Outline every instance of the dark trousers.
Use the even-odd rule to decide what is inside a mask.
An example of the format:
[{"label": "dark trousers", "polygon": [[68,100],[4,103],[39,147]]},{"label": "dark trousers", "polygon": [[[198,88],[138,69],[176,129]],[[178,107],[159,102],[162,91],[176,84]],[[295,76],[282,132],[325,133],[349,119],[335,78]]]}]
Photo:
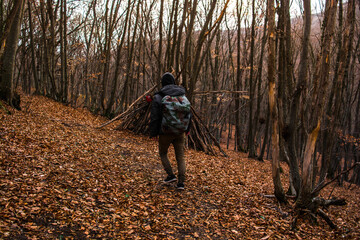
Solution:
[{"label": "dark trousers", "polygon": [[168,150],[171,143],[174,147],[176,160],[177,161],[178,173],[178,181],[179,183],[183,183],[185,179],[185,174],[186,168],[184,156],[184,154],[185,134],[170,134],[166,135],[160,135],[159,138],[159,152],[162,163],[165,170],[167,174],[171,176],[174,175],[170,162],[168,158]]}]

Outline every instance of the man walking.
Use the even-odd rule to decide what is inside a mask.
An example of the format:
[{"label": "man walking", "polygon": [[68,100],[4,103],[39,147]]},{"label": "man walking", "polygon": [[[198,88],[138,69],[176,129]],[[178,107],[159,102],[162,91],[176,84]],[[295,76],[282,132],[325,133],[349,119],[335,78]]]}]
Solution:
[{"label": "man walking", "polygon": [[[159,92],[155,93],[152,103],[151,111],[150,134],[150,138],[159,136],[159,152],[162,164],[168,176],[163,182],[167,184],[178,180],[177,187],[180,190],[184,190],[184,185],[186,168],[184,154],[185,133],[188,134],[190,129],[191,112],[190,111],[190,103],[185,95],[185,89],[181,86],[175,85],[175,79],[173,75],[167,72],[161,78],[162,87]],[[168,150],[171,144],[174,147],[178,170],[178,179],[176,177],[172,169],[168,156]]]}]

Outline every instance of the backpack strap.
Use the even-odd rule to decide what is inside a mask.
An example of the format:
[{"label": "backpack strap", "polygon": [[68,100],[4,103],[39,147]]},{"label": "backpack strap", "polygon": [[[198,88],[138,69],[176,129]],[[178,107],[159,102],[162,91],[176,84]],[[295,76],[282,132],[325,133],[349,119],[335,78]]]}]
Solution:
[{"label": "backpack strap", "polygon": [[166,96],[162,91],[158,91],[160,92],[154,93],[160,95],[161,97],[162,98]]}]

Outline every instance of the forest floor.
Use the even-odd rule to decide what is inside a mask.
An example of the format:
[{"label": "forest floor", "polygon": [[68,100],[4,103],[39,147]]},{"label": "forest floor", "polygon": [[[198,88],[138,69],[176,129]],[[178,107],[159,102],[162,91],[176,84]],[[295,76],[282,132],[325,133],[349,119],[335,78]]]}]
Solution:
[{"label": "forest floor", "polygon": [[[265,196],[273,193],[270,161],[259,162],[239,153],[227,151],[229,157],[213,156],[191,150],[186,150],[187,168],[186,191],[178,191],[172,186],[166,186],[161,183],[165,176],[158,155],[157,144],[146,136],[136,135],[130,132],[113,130],[116,123],[100,129],[95,128],[107,120],[82,109],[75,109],[42,97],[23,95],[22,100],[22,112],[9,108],[11,115],[0,108],[0,239],[360,239],[360,187],[346,184],[342,188],[332,184],[322,191],[322,197],[345,198],[348,204],[344,206],[331,207],[325,211],[339,228],[333,231],[321,218],[316,224],[306,219],[298,221],[297,230],[291,231],[294,203],[290,201],[289,205],[279,205],[275,199]],[[283,183],[287,182],[287,166],[283,165]],[[169,155],[175,168],[173,149]]]}]

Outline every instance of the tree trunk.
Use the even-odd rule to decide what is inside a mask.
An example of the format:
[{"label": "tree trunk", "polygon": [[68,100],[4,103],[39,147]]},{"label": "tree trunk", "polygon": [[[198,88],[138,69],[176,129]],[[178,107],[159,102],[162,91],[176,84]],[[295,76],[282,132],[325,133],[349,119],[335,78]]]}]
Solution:
[{"label": "tree trunk", "polygon": [[182,84],[187,91],[188,96],[189,96],[189,99],[192,103],[191,95],[190,97],[189,94],[189,89],[188,74],[191,70],[192,59],[191,56],[191,46],[193,31],[194,24],[196,16],[198,0],[194,0],[192,5],[190,9],[191,9],[190,16],[188,21],[189,21],[188,25],[186,26],[186,30],[187,34],[184,45],[184,56],[182,70],[184,73],[182,76]]},{"label": "tree trunk", "polygon": [[163,18],[164,4],[164,0],[160,0],[160,7],[159,24],[159,36],[158,34],[159,40],[158,51],[158,55],[157,62],[158,60],[157,74],[158,76],[162,76],[163,69],[162,68],[162,63],[163,55],[162,57],[163,39]]},{"label": "tree trunk", "polygon": [[[266,32],[267,24],[267,16],[265,16],[264,25],[264,30],[262,38],[260,54],[258,71],[257,74],[257,104],[255,116],[255,130],[256,128],[257,130],[260,119],[261,103],[263,98],[263,94],[261,94],[262,80],[262,75],[263,61],[266,43],[267,43],[267,30]],[[263,161],[264,152],[265,148],[268,138],[268,131],[269,123],[268,119],[269,115],[268,116],[269,111],[267,106],[266,113],[267,116],[262,116],[263,119],[267,119],[266,121],[264,135],[265,135],[263,139],[262,147],[260,147],[260,153],[257,159],[261,161]],[[261,144],[261,136],[260,138],[260,146]]]},{"label": "tree trunk", "polygon": [[268,0],[268,29],[269,33],[268,46],[268,71],[269,93],[269,102],[270,116],[272,128],[271,141],[272,139],[272,174],[274,186],[275,195],[277,199],[281,202],[287,202],[285,195],[282,185],[280,177],[279,160],[279,143],[278,122],[277,117],[278,119],[276,104],[276,94],[275,77],[276,73],[275,60],[275,39],[276,35],[275,30],[275,15],[274,0]]},{"label": "tree trunk", "polygon": [[[181,64],[180,55],[180,50],[182,43],[182,35],[185,24],[187,17],[189,0],[185,0],[183,7],[183,11],[182,18],[179,28],[178,32],[179,32],[176,43],[175,60],[175,72],[178,73],[183,70],[182,68],[185,67],[185,64]],[[184,80],[181,82],[176,83],[178,84],[182,83],[183,87],[184,85],[185,87]],[[185,58],[184,62],[186,63],[187,59]],[[185,72],[182,76],[183,77],[185,76]],[[180,65],[183,65],[181,68],[180,70]],[[186,53],[187,52],[183,53],[186,54]]]},{"label": "tree trunk", "polygon": [[[42,36],[42,40],[43,46],[41,50],[43,55],[42,68],[42,79],[44,87],[44,93],[48,95],[57,100],[58,100],[58,89],[56,85],[55,78],[55,65],[56,67],[55,58],[55,38],[54,15],[52,7],[52,1],[48,1],[47,8],[45,11],[45,5],[44,0],[40,0],[40,13]],[[47,36],[48,24],[47,14],[49,15],[50,25],[50,37]]]},{"label": "tree trunk", "polygon": [[318,60],[314,80],[314,89],[310,100],[311,104],[309,124],[308,130],[309,134],[307,138],[303,160],[301,187],[299,197],[296,203],[296,208],[307,208],[311,202],[312,198],[312,193],[313,175],[313,163],[312,161],[318,134],[320,130],[321,120],[324,110],[325,94],[327,91],[330,62],[330,45],[332,41],[337,5],[337,1],[335,0],[326,2],[325,16],[323,25],[323,29],[321,45],[321,51]]},{"label": "tree trunk", "polygon": [[112,117],[113,117],[112,110],[112,108],[115,103],[115,98],[116,92],[118,89],[117,87],[118,83],[121,65],[120,65],[122,54],[123,46],[125,41],[125,37],[126,35],[129,22],[129,16],[132,11],[133,11],[134,5],[135,4],[131,4],[131,0],[129,0],[128,3],[128,8],[126,13],[126,17],[125,17],[123,30],[121,35],[119,35],[115,64],[115,71],[112,83],[113,83],[111,89],[109,100],[107,104],[107,106],[105,110],[105,116]]},{"label": "tree trunk", "polygon": [[67,65],[67,18],[66,13],[67,15],[66,6],[66,0],[61,0],[60,9],[60,24],[59,28],[60,40],[60,53],[61,65],[60,70],[61,74],[60,87],[60,99],[63,103],[67,103],[68,93],[68,86]]},{"label": "tree trunk", "polygon": [[309,134],[306,142],[306,146],[304,155],[303,159],[304,159],[302,171],[303,172],[301,178],[301,186],[299,198],[297,200],[297,207],[302,208],[307,208],[311,202],[312,197],[311,192],[312,194],[313,172],[313,161],[312,163],[313,158],[312,157],[314,153],[316,142],[320,129],[320,124],[321,122],[319,118],[318,123],[318,124],[314,130]]},{"label": "tree trunk", "polygon": [[[167,57],[164,64],[168,64],[166,66],[166,71],[170,72],[175,70],[175,65],[174,67],[175,61],[175,51],[177,44],[176,44],[178,33],[178,28],[177,24],[179,7],[179,0],[174,0],[173,3],[171,14],[172,18],[170,18],[170,23],[169,32],[167,38],[168,38],[167,47],[167,53],[166,55]],[[171,33],[173,29],[173,33],[171,35]]]},{"label": "tree trunk", "polygon": [[[29,23],[30,33],[29,31],[30,39],[31,56],[32,58],[31,65],[33,73],[34,82],[35,86],[35,94],[39,94],[40,92],[38,75],[37,74],[36,62],[35,51],[35,45],[33,33],[32,13],[31,6],[31,2],[28,0],[28,9],[29,19]],[[31,84],[30,85],[31,87]]]},{"label": "tree trunk", "polygon": [[252,0],[252,17],[251,32],[250,53],[250,73],[249,86],[250,92],[249,97],[250,95],[249,103],[248,134],[248,147],[249,153],[248,157],[250,158],[254,158],[256,157],[255,148],[255,139],[254,137],[256,129],[253,128],[254,123],[253,121],[254,103],[256,80],[254,77],[254,59],[255,51],[254,47],[255,41],[255,25],[256,21],[255,6],[255,0]]},{"label": "tree trunk", "polygon": [[299,157],[296,150],[297,134],[297,124],[298,126],[300,112],[299,109],[301,97],[307,85],[308,79],[307,68],[308,70],[308,62],[309,42],[311,30],[311,11],[310,0],[303,0],[304,10],[304,28],[302,41],[298,77],[298,82],[295,90],[293,96],[292,104],[290,106],[290,117],[288,131],[289,135],[287,140],[288,142],[289,164],[291,175],[292,180],[291,180],[297,195],[298,196],[300,189],[301,182],[299,168]]},{"label": "tree trunk", "polygon": [[[334,172],[328,172],[329,168],[333,149],[335,143],[336,135],[336,131],[340,125],[341,107],[341,103],[343,98],[341,88],[343,84],[346,75],[347,69],[350,63],[349,61],[352,49],[352,44],[354,32],[355,14],[355,4],[354,0],[349,0],[347,7],[347,16],[345,25],[345,29],[339,28],[338,44],[339,48],[338,56],[336,66],[334,77],[334,82],[332,90],[332,95],[334,99],[330,98],[329,104],[327,110],[327,116],[334,116],[329,121],[327,117],[325,122],[327,127],[324,134],[324,141],[322,159],[322,166],[321,173],[319,181],[323,181],[327,173],[330,173],[329,178],[333,177]],[[339,14],[343,13],[342,12],[342,1],[340,1],[339,8]],[[339,17],[339,25],[341,26],[342,19],[343,18]]]},{"label": "tree trunk", "polygon": [[17,47],[19,39],[20,30],[22,19],[25,0],[18,0],[14,2],[14,6],[17,10],[15,14],[14,18],[10,26],[9,33],[6,39],[6,43],[3,54],[0,57],[0,99],[1,99],[7,102],[12,106],[20,110],[20,96],[16,94],[13,85],[13,80],[15,64],[15,59]]},{"label": "tree trunk", "polygon": [[21,1],[14,1],[14,4],[9,13],[6,19],[4,19],[5,17],[3,16],[5,12],[4,5],[3,1],[1,1],[0,12],[0,34],[1,32],[0,39],[0,56],[2,56],[3,55],[5,46],[6,46],[5,43],[9,34],[14,20],[18,17],[18,13],[20,7],[21,9]]},{"label": "tree trunk", "polygon": [[258,158],[258,160],[263,161],[266,147],[268,145],[269,135],[270,116],[269,106],[267,109],[266,120],[264,134],[263,144],[261,149],[260,154]]},{"label": "tree trunk", "polygon": [[[130,83],[132,76],[132,65],[134,57],[134,53],[135,39],[137,32],[139,18],[141,1],[137,3],[137,4],[134,28],[133,32],[132,33],[129,29],[128,32],[128,43],[131,45],[128,47],[127,64],[126,73],[124,85],[121,98],[120,106],[124,111],[127,107],[128,103],[128,100],[127,102],[130,87]],[[130,38],[131,33],[132,34],[132,38]],[[130,29],[130,24],[129,27]]]},{"label": "tree trunk", "polygon": [[[235,90],[239,91],[242,90],[242,78],[241,57],[241,21],[242,19],[241,14],[242,6],[242,2],[241,0],[241,5],[239,7],[239,2],[238,0],[236,5],[237,13],[237,39],[236,44],[237,42],[237,47],[236,76],[236,83]],[[243,151],[243,148],[241,144],[242,132],[241,120],[240,111],[240,99],[238,96],[235,100],[235,140],[236,150],[241,151],[239,150]]]},{"label": "tree trunk", "polygon": [[[202,52],[202,48],[206,38],[211,32],[215,27],[218,27],[223,18],[224,14],[230,0],[226,0],[224,8],[221,12],[219,17],[216,20],[212,27],[210,24],[216,5],[217,1],[213,0],[210,4],[210,9],[206,16],[205,22],[199,34],[195,49],[195,53],[193,58],[193,62],[191,64],[192,67],[190,67],[191,71],[189,84],[188,93],[189,98],[193,103],[193,91],[195,90],[195,86],[197,79],[199,75],[203,60],[206,54],[206,50]],[[211,38],[210,36],[207,46],[209,48],[213,39],[216,34],[216,31]]]}]

